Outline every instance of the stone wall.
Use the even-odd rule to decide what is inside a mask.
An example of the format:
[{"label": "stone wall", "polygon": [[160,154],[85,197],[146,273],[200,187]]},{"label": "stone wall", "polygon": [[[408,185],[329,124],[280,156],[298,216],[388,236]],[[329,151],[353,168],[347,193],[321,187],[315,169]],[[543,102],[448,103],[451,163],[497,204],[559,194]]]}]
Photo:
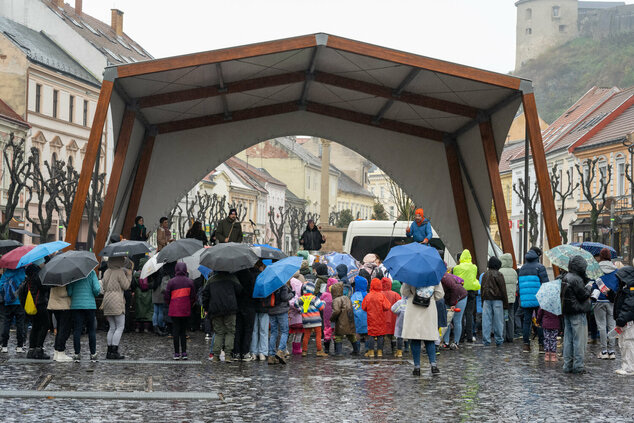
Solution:
[{"label": "stone wall", "polygon": [[579,35],[594,38],[604,38],[613,35],[628,33],[634,33],[634,4],[628,5],[601,10],[596,10],[586,14],[580,18],[579,25]]}]

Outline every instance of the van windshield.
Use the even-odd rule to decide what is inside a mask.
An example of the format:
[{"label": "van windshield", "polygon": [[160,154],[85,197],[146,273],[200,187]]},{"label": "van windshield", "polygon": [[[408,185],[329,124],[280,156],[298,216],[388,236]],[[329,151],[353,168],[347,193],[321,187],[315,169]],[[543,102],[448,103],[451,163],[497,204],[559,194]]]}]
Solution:
[{"label": "van windshield", "polygon": [[[404,237],[372,236],[355,236],[352,241],[350,253],[353,257],[359,261],[362,261],[365,255],[371,253],[376,253],[383,261],[391,248],[395,246],[407,244],[413,242],[411,238]],[[442,251],[445,247],[444,243],[438,238],[433,238],[430,242],[430,246]]]}]

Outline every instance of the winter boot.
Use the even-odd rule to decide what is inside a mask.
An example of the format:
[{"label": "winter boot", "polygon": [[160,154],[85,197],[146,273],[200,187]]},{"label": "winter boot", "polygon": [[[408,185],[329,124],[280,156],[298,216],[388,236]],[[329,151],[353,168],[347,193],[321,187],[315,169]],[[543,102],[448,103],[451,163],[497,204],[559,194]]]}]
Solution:
[{"label": "winter boot", "polygon": [[109,345],[108,344],[107,350],[106,359],[114,359],[113,354],[113,347]]},{"label": "winter boot", "polygon": [[397,351],[396,346],[397,342],[395,338],[392,338],[390,343],[391,345],[391,351],[394,356]]},{"label": "winter boot", "polygon": [[50,358],[50,356],[44,353],[44,352],[43,348],[36,348],[35,351],[34,358],[36,359],[49,360]]},{"label": "winter boot", "polygon": [[29,348],[26,357],[28,359],[35,359],[35,348]]},{"label": "winter boot", "polygon": [[380,358],[383,357],[383,353],[382,349],[378,349],[377,352],[376,356]]},{"label": "winter boot", "polygon": [[144,322],[143,327],[143,331],[146,333],[150,333],[152,327],[151,322]]},{"label": "winter boot", "polygon": [[154,326],[153,328],[153,332],[158,336],[162,336],[162,331],[161,331],[159,326]]},{"label": "winter boot", "polygon": [[316,356],[319,357],[327,357],[328,355],[327,353],[321,350],[319,350],[316,352]]},{"label": "winter boot", "polygon": [[331,340],[325,340],[324,343],[324,351],[326,354],[330,354],[330,348]]},{"label": "winter boot", "polygon": [[335,352],[335,356],[343,356],[343,347],[341,342],[335,342],[334,347]]},{"label": "winter boot", "polygon": [[551,360],[551,353],[549,352],[545,352],[544,359],[545,362],[550,362]]},{"label": "winter boot", "polygon": [[397,358],[402,358],[403,356],[403,351],[401,350],[396,350],[395,355],[393,355]]},{"label": "winter boot", "polygon": [[135,321],[135,332],[137,333],[141,333],[143,331],[142,327],[142,323],[137,321],[136,323]]},{"label": "winter boot", "polygon": [[292,345],[292,354],[294,355],[298,355],[302,354],[302,346],[300,342],[293,342]]},{"label": "winter boot", "polygon": [[365,354],[364,356],[370,358],[374,358],[375,355],[374,350],[368,350]]},{"label": "winter boot", "polygon": [[358,356],[360,353],[360,341],[355,341],[357,342],[352,343],[353,351],[352,350],[352,355]]},{"label": "winter boot", "polygon": [[[118,351],[118,346],[112,346],[112,359],[116,359],[118,360],[126,358],[124,356],[119,354]],[[182,353],[185,354],[187,353]],[[182,358],[182,355],[181,356]]]}]

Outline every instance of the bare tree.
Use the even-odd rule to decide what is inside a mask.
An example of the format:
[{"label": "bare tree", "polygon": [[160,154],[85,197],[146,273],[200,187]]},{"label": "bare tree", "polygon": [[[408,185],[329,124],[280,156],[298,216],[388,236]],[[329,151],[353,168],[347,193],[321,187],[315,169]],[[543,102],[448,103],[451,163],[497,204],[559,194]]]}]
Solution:
[{"label": "bare tree", "polygon": [[237,217],[237,221],[241,222],[246,218],[248,211],[248,207],[245,206],[244,203],[240,202],[234,202],[229,204],[228,209],[236,209]]},{"label": "bare tree", "polygon": [[[40,153],[38,149],[33,147],[31,151],[30,161],[32,170],[29,179],[31,183],[26,186],[28,194],[25,204],[25,211],[26,219],[31,223],[34,230],[39,233],[41,242],[47,242],[49,232],[51,228],[54,214],[58,208],[57,204],[60,188],[63,183],[62,176],[64,172],[64,162],[59,160],[54,160],[50,165],[48,161],[43,162],[46,173],[42,172],[42,167],[39,165],[40,161]],[[33,199],[34,191],[37,196],[37,218],[31,217],[29,207]]]},{"label": "bare tree", "polygon": [[[537,206],[539,198],[537,185],[535,182],[532,192],[529,192],[529,200],[527,205],[529,222],[524,222],[525,225],[528,224],[529,232],[529,241],[531,245],[535,245],[537,243],[539,227],[539,216],[537,212]],[[523,179],[519,177],[519,186],[513,183],[513,190],[520,198],[523,204],[526,204],[526,192],[527,188]]]},{"label": "bare tree", "polygon": [[[604,167],[597,167],[599,157],[592,159],[589,158],[582,162],[583,168],[578,162],[575,166],[580,177],[580,184],[583,195],[585,199],[591,206],[590,214],[591,228],[591,239],[594,243],[599,241],[598,224],[598,219],[606,204],[606,200],[608,189],[612,175],[612,167],[609,163]],[[598,189],[594,192],[593,187],[597,178],[598,180]],[[584,171],[587,170],[587,175]]]},{"label": "bare tree", "polygon": [[288,210],[284,210],[284,206],[279,206],[277,214],[275,208],[271,206],[268,215],[269,221],[269,225],[274,236],[275,236],[277,249],[278,248],[282,249],[283,243],[284,229],[289,216]]},{"label": "bare tree", "polygon": [[6,204],[4,208],[2,222],[0,222],[0,239],[8,237],[8,225],[13,218],[15,211],[19,204],[20,196],[27,185],[28,177],[31,172],[32,162],[26,158],[25,146],[26,140],[23,138],[16,138],[14,133],[10,133],[8,142],[3,147],[3,157],[5,164],[3,167],[3,173],[7,171],[10,180],[6,194]]},{"label": "bare tree", "polygon": [[573,185],[573,178],[570,170],[566,171],[568,182],[564,191],[563,186],[563,182],[562,177],[559,173],[557,164],[551,169],[551,185],[555,201],[560,200],[561,202],[561,207],[557,218],[560,235],[561,235],[563,244],[568,244],[568,233],[563,227],[562,223],[565,212],[565,205],[567,198],[571,197],[579,186],[579,182]]},{"label": "bare tree", "polygon": [[72,165],[67,164],[64,171],[63,180],[60,184],[59,195],[57,205],[57,210],[60,220],[64,227],[68,227],[68,224],[76,192],[79,179],[79,173],[74,169]]},{"label": "bare tree", "polygon": [[385,176],[391,196],[396,206],[396,210],[399,220],[412,220],[414,214],[415,204],[411,199],[392,179]]},{"label": "bare tree", "polygon": [[337,226],[338,223],[340,218],[341,212],[342,211],[338,211],[334,210],[330,212],[329,219],[329,225],[332,226]]}]

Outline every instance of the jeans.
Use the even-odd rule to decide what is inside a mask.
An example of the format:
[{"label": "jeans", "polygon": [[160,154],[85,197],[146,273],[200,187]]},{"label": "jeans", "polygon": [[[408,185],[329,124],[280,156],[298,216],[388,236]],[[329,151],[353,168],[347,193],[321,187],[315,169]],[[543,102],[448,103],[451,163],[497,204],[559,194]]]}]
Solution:
[{"label": "jeans", "polygon": [[[289,330],[288,317],[288,313],[283,313],[276,315],[270,315],[269,318],[271,328],[269,342],[269,356],[274,356],[277,350],[286,350]],[[277,344],[278,333],[279,335],[279,344]]]},{"label": "jeans", "polygon": [[504,333],[504,340],[507,342],[513,342],[515,330],[515,303],[509,303],[508,308],[508,318],[505,322]]},{"label": "jeans", "polygon": [[120,342],[121,337],[123,333],[125,324],[125,314],[114,316],[106,316],[107,320],[109,324],[109,329],[107,335],[107,346],[118,346]]},{"label": "jeans", "polygon": [[235,332],[233,353],[236,354],[246,355],[250,350],[255,317],[255,311],[252,307],[242,306],[239,303],[239,309],[236,315],[236,327]]},{"label": "jeans", "polygon": [[163,304],[153,304],[154,308],[152,319],[153,326],[162,328],[165,327],[164,316],[164,311]]},{"label": "jeans", "polygon": [[381,351],[383,350],[384,342],[384,336],[372,337],[374,336],[369,336],[366,343],[367,347],[367,349],[373,351],[375,343],[375,338],[377,341],[377,349]]},{"label": "jeans", "polygon": [[[449,322],[453,324],[454,340],[455,344],[459,344],[462,333],[462,321],[466,306],[467,302],[467,296],[465,298],[457,302],[455,308],[458,308],[462,311],[458,312],[454,312],[451,322]],[[449,325],[446,332],[443,337],[444,344],[449,344],[451,336],[451,325]]]},{"label": "jeans", "polygon": [[467,342],[471,342],[474,335],[474,331],[473,329],[475,317],[474,317],[476,310],[476,303],[477,291],[468,291],[467,301],[466,305],[464,309],[465,327],[465,334]]},{"label": "jeans", "polygon": [[44,305],[40,305],[38,309],[36,314],[32,318],[32,325],[31,332],[29,338],[29,348],[42,348],[47,334],[49,329],[50,324],[48,311],[45,309]]},{"label": "jeans", "polygon": [[[420,367],[421,344],[421,340],[410,340],[412,355],[415,367]],[[435,345],[434,341],[424,340],[425,347],[428,358],[431,365],[435,365],[436,361],[436,354]]]},{"label": "jeans", "polygon": [[[521,308],[523,315],[523,324],[522,328],[523,330],[523,340],[524,344],[530,344],[530,337],[532,326],[532,322],[533,312],[537,312],[538,308],[525,308]],[[543,345],[543,332],[541,328],[537,328],[538,337],[540,345]]]},{"label": "jeans", "polygon": [[607,333],[613,329],[616,325],[613,315],[613,304],[608,302],[597,302],[594,308],[594,314],[600,337],[600,340],[602,351],[607,351],[614,352],[614,339],[607,338]]},{"label": "jeans", "polygon": [[13,317],[15,317],[16,324],[17,344],[18,347],[23,347],[25,339],[25,325],[24,321],[25,315],[24,308],[20,305],[8,305],[10,306],[3,305],[2,309],[2,313],[4,317],[4,325],[2,335],[2,346],[7,347],[10,334],[10,328]]},{"label": "jeans", "polygon": [[563,356],[564,362],[563,369],[565,373],[576,372],[581,372],[584,368],[584,360],[588,334],[587,325],[587,319],[585,314],[573,314],[571,315],[564,315],[564,335]]},{"label": "jeans", "polygon": [[57,324],[57,333],[55,337],[54,346],[55,351],[61,352],[65,352],[66,343],[70,335],[72,325],[71,321],[72,317],[72,314],[70,310],[54,310],[53,313],[55,317]]},{"label": "jeans", "polygon": [[188,324],[189,316],[178,317],[172,316],[172,331],[174,350],[175,354],[183,353],[187,353],[187,344],[186,331]]},{"label": "jeans", "polygon": [[252,338],[251,342],[250,351],[253,354],[261,354],[266,355],[268,352],[268,337],[269,321],[269,317],[268,313],[256,313],[254,323],[252,334]]},{"label": "jeans", "polygon": [[513,314],[514,318],[514,333],[517,333],[519,338],[519,334],[524,332],[523,331],[523,313],[520,306],[520,300],[519,302],[518,298],[514,304]]},{"label": "jeans", "polygon": [[503,333],[504,323],[504,317],[503,300],[484,300],[482,306],[482,336],[484,345],[490,345],[491,341],[491,332],[493,329],[496,345],[501,345],[504,341]]},{"label": "jeans", "polygon": [[72,317],[74,325],[73,340],[75,354],[79,355],[81,351],[81,336],[84,324],[86,324],[89,340],[89,347],[91,355],[96,353],[96,309],[76,309],[72,311]]},{"label": "jeans", "polygon": [[229,314],[231,315],[216,316],[212,318],[212,322],[214,329],[213,352],[214,356],[220,357],[220,352],[224,349],[226,358],[233,349],[234,345],[236,322],[236,314]]}]

